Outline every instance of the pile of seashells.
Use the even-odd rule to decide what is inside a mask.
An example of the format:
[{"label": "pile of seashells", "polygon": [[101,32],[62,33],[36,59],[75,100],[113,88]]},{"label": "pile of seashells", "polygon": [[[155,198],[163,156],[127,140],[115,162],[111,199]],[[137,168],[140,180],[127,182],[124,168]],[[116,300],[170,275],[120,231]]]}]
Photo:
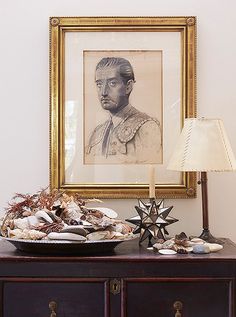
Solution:
[{"label": "pile of seashells", "polygon": [[175,237],[165,241],[160,239],[153,245],[153,250],[159,252],[160,254],[167,255],[179,253],[180,254],[186,254],[192,252],[196,254],[208,254],[208,253],[220,251],[223,247],[222,245],[215,243],[208,243],[205,241],[199,238],[195,238],[189,239],[188,238],[184,232],[179,233],[181,234],[175,236]]},{"label": "pile of seashells", "polygon": [[82,242],[88,241],[109,240],[125,240],[133,237],[132,229],[129,225],[117,219],[117,213],[113,210],[108,208],[100,207],[91,208],[87,207],[87,203],[94,202],[102,202],[96,199],[86,200],[81,199],[78,194],[70,196],[57,190],[49,192],[46,188],[33,195],[27,194],[17,194],[13,197],[13,201],[9,203],[6,213],[1,224],[1,236],[10,238],[32,240],[62,240]]}]

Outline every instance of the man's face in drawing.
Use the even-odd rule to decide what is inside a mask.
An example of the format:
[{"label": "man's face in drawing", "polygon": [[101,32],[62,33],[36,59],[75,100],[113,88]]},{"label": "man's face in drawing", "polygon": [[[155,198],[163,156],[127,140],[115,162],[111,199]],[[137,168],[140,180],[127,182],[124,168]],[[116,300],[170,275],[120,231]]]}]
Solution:
[{"label": "man's face in drawing", "polygon": [[97,69],[95,76],[95,80],[97,87],[98,96],[102,106],[105,110],[109,110],[112,113],[116,113],[127,105],[129,101],[129,92],[130,94],[129,81],[126,84],[119,73],[118,67],[111,67],[107,66]]}]

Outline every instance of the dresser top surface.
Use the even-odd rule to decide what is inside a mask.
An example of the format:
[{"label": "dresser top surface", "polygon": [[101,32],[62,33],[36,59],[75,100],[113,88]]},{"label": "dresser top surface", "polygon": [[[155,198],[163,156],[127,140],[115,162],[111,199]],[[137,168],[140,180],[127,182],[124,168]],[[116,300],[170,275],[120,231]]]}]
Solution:
[{"label": "dresser top surface", "polygon": [[98,254],[94,253],[84,254],[78,253],[58,255],[28,253],[19,251],[7,241],[0,240],[0,261],[2,262],[6,261],[15,262],[25,262],[32,261],[41,262],[48,261],[55,262],[73,261],[77,262],[96,261],[111,261],[120,262],[127,261],[132,262],[139,261],[172,261],[176,262],[187,261],[236,261],[236,245],[230,239],[224,239],[225,242],[222,250],[214,253],[206,254],[195,254],[191,253],[187,254],[165,255],[161,255],[153,250],[148,250],[146,244],[139,246],[138,239],[119,244],[112,252]]}]

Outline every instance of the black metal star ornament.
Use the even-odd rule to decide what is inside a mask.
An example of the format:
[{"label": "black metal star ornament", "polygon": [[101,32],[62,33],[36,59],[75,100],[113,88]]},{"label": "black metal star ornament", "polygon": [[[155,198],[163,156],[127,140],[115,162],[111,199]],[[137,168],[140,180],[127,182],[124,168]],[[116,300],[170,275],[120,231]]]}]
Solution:
[{"label": "black metal star ornament", "polygon": [[177,219],[169,216],[170,212],[174,206],[164,207],[164,200],[160,200],[158,203],[154,198],[151,198],[148,203],[144,203],[142,200],[138,200],[139,205],[134,207],[137,211],[138,215],[125,220],[137,226],[134,231],[134,234],[140,233],[139,244],[140,244],[149,237],[149,246],[153,245],[151,242],[152,238],[156,240],[161,239],[165,240],[165,234],[169,235],[166,229],[167,226],[178,221]]}]

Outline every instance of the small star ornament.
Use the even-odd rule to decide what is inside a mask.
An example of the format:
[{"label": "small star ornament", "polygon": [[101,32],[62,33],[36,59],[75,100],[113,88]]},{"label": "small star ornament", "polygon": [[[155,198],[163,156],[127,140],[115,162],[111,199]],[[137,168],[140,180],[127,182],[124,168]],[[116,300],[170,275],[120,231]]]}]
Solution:
[{"label": "small star ornament", "polygon": [[142,200],[138,200],[138,206],[135,206],[136,212],[137,210],[138,215],[125,220],[136,225],[134,232],[134,234],[140,233],[139,245],[147,238],[149,239],[149,246],[153,245],[151,242],[152,238],[156,240],[161,239],[165,240],[165,234],[169,235],[166,229],[167,226],[178,221],[178,220],[168,215],[174,206],[164,207],[164,200],[161,200],[157,203],[156,200],[151,198],[148,203],[144,203]]}]

